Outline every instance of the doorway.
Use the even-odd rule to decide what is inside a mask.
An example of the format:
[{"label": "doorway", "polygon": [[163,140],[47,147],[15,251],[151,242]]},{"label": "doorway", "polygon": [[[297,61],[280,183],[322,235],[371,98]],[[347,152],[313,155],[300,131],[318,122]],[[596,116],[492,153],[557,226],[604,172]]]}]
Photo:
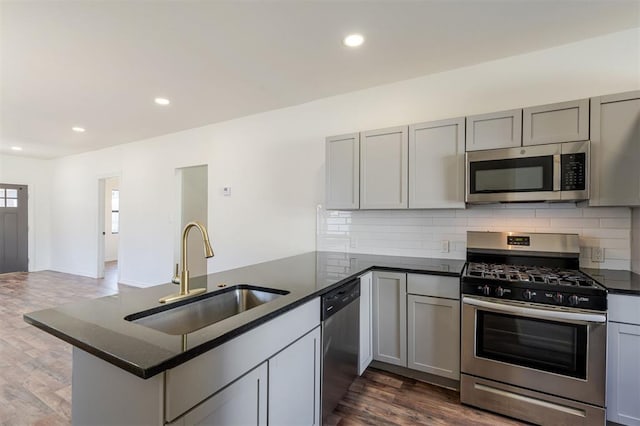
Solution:
[{"label": "doorway", "polygon": [[98,222],[99,230],[98,259],[98,270],[97,274],[98,278],[103,278],[111,283],[112,285],[117,286],[119,274],[118,267],[118,254],[120,234],[120,178],[116,176],[99,179],[99,218]]},{"label": "doorway", "polygon": [[28,272],[29,261],[28,256],[28,189],[26,185],[4,184],[0,184],[0,273],[17,272]]},{"label": "doorway", "polygon": [[[177,229],[176,248],[174,258],[177,265],[180,261],[181,239],[181,234],[186,224],[192,221],[197,221],[207,227],[208,207],[208,165],[201,165],[176,169],[177,186],[179,203],[178,220],[179,228]],[[203,276],[207,274],[207,259],[202,255],[203,245],[202,238],[199,232],[191,232],[188,237],[187,246],[188,253],[193,253],[189,258],[189,264],[187,268],[190,272],[191,277]]]}]

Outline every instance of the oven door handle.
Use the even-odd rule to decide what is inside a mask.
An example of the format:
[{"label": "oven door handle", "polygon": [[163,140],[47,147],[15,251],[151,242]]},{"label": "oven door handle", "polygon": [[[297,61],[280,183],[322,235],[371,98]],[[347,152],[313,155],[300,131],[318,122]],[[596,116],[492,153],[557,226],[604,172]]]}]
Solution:
[{"label": "oven door handle", "polygon": [[496,311],[515,314],[519,314],[523,316],[547,319],[553,319],[563,321],[575,321],[587,323],[606,323],[606,315],[577,312],[565,312],[524,307],[503,303],[498,303],[467,297],[463,297],[463,304],[472,305],[477,307],[486,308]]}]

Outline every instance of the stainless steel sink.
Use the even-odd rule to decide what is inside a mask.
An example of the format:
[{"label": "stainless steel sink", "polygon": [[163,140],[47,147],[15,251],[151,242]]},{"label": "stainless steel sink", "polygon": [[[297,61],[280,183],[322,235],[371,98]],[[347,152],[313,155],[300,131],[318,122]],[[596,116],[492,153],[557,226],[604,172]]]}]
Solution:
[{"label": "stainless steel sink", "polygon": [[274,300],[281,296],[290,293],[287,291],[265,288],[248,285],[237,285],[229,288],[172,304],[129,315],[123,319],[172,335],[181,335],[193,332],[200,329]]}]

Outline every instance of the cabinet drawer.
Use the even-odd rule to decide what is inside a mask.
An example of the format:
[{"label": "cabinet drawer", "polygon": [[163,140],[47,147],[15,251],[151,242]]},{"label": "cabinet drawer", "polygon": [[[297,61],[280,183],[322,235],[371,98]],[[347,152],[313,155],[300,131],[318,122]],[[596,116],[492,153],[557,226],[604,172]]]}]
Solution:
[{"label": "cabinet drawer", "polygon": [[410,294],[454,299],[458,300],[460,297],[460,277],[455,277],[420,274],[407,274],[407,292]]},{"label": "cabinet drawer", "polygon": [[320,299],[316,298],[253,329],[209,351],[166,372],[165,416],[167,421],[172,421],[190,409],[263,362],[298,338],[319,325]]},{"label": "cabinet drawer", "polygon": [[640,325],[640,296],[610,294],[608,297],[608,319],[610,321]]}]

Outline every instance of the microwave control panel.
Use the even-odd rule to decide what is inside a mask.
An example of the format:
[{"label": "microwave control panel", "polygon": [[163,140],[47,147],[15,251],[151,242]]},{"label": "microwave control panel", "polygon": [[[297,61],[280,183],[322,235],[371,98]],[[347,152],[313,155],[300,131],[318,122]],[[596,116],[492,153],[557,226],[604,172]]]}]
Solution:
[{"label": "microwave control panel", "polygon": [[586,186],[586,157],[585,153],[574,153],[572,154],[565,154],[561,155],[561,190],[564,191],[585,190]]}]

